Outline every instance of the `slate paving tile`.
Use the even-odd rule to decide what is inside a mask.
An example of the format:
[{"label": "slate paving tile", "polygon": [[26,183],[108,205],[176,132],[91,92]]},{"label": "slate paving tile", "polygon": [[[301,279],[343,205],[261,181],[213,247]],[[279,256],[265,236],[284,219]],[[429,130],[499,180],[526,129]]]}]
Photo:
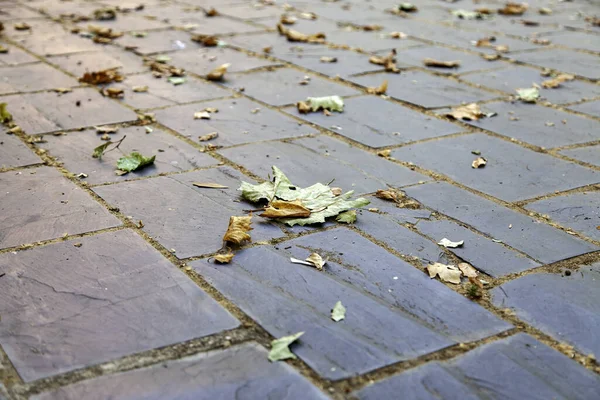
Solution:
[{"label": "slate paving tile", "polygon": [[471,226],[494,239],[499,240],[545,264],[551,263],[579,255],[598,250],[598,247],[578,239],[564,232],[547,225],[540,223],[525,215],[463,190],[446,183],[432,183],[404,189],[407,194],[429,207]]},{"label": "slate paving tile", "polygon": [[[364,96],[344,100],[344,113],[332,113],[329,117],[321,113],[299,114],[295,108],[286,111],[303,119],[363,144],[375,148],[415,141],[434,137],[438,137],[460,132],[462,129],[458,126],[423,114],[397,104],[392,103],[375,96]],[[339,127],[343,129],[332,128],[333,126]]]},{"label": "slate paving tile", "polygon": [[[237,89],[244,88],[243,94],[275,106],[281,106],[294,104],[299,101],[304,100],[308,97],[319,97],[335,95],[344,96],[354,95],[361,93],[356,90],[339,83],[329,81],[319,77],[288,68],[284,68],[273,71],[259,71],[248,74],[234,74],[228,75],[224,85],[228,87]],[[305,80],[304,76],[309,76],[310,82],[305,85],[300,84],[301,81]]]},{"label": "slate paving tile", "polygon": [[321,50],[326,48],[326,46],[315,44],[296,42],[289,42],[285,37],[277,35],[273,33],[263,33],[265,34],[238,35],[227,39],[228,45],[255,52],[262,55],[266,55],[263,49],[269,48],[268,55],[284,60],[293,59],[298,55],[295,53],[302,53],[314,48]]},{"label": "slate paving tile", "polygon": [[28,20],[34,18],[42,18],[44,16],[28,8],[21,5],[15,4],[8,2],[2,5],[2,11],[0,14],[0,21],[11,22],[15,21]]},{"label": "slate paving tile", "polygon": [[513,309],[519,318],[553,337],[559,341],[571,344],[579,351],[585,354],[597,354],[600,350],[600,345],[595,334],[595,328],[600,322],[598,303],[600,299],[600,263],[596,263],[589,266],[583,266],[577,271],[568,276],[547,273],[531,274],[506,283],[499,287],[492,290],[494,304],[500,307]]},{"label": "slate paving tile", "polygon": [[498,97],[498,95],[462,84],[446,78],[432,75],[419,71],[407,71],[400,74],[393,74],[389,73],[381,74],[374,74],[357,77],[352,77],[350,81],[366,87],[376,87],[380,85],[383,80],[388,80],[388,87],[387,94],[396,99],[401,100],[429,109],[480,101],[487,100]]},{"label": "slate paving tile", "polygon": [[562,32],[554,32],[546,37],[551,40],[552,44],[559,45],[575,49],[586,50],[600,53],[600,39],[597,34],[589,34],[584,32],[566,31]]},{"label": "slate paving tile", "polygon": [[78,37],[72,34],[61,34],[57,32],[56,34],[50,35],[22,36],[14,39],[19,45],[40,56],[46,56],[77,53],[79,52],[94,51],[98,49],[96,44],[94,44],[91,40]]},{"label": "slate paving tile", "polygon": [[600,200],[600,192],[580,192],[558,197],[543,199],[532,203],[526,206],[526,208],[548,216],[553,220],[566,227],[582,233],[586,236],[596,240],[600,240]]},{"label": "slate paving tile", "polygon": [[[274,336],[278,337],[301,331],[305,332],[293,351],[323,377],[335,380],[350,377],[397,361],[409,359],[446,347],[456,342],[474,340],[508,329],[510,325],[498,319],[490,313],[355,233],[346,229],[335,229],[329,231],[303,237],[286,243],[286,249],[277,250],[269,247],[257,247],[240,252],[227,268],[204,262],[195,262],[191,265],[216,288],[233,301]],[[331,257],[323,272],[289,262],[289,257],[305,258],[315,249]],[[331,307],[340,300],[348,310],[344,322],[333,322],[330,317]],[[431,298],[436,298],[436,307],[431,306]]]},{"label": "slate paving tile", "polygon": [[123,13],[119,13],[117,18],[110,20],[97,20],[85,21],[75,24],[83,30],[81,31],[87,31],[89,26],[91,25],[99,27],[111,29],[116,32],[137,32],[155,29],[167,28],[170,26],[162,21],[145,18],[137,12],[125,14]]},{"label": "slate paving tile", "polygon": [[0,193],[0,248],[7,248],[29,243],[62,237],[66,233],[73,235],[118,226],[120,222],[86,193],[76,186],[54,169],[45,167],[16,172],[8,172],[0,173],[0,185],[3,189]]},{"label": "slate paving tile", "polygon": [[66,94],[61,95],[51,92],[37,93],[0,97],[0,101],[9,103],[8,109],[11,113],[15,122],[28,134],[38,134],[83,127],[131,121],[137,120],[137,116],[134,112],[99,94],[96,90],[89,88],[80,88]]},{"label": "slate paving tile", "polygon": [[29,165],[41,163],[43,161],[36,155],[23,143],[15,135],[6,135],[6,129],[0,127],[0,168],[6,168],[21,167]]},{"label": "slate paving tile", "polygon": [[376,208],[379,212],[384,213],[389,218],[399,223],[418,224],[421,220],[430,218],[432,213],[428,210],[423,208],[415,209],[398,207],[392,202],[380,199],[373,196],[368,197],[370,203],[369,208]]},{"label": "slate paving tile", "polygon": [[470,400],[483,399],[498,400],[512,398],[521,398],[525,395],[531,399],[569,399],[584,400],[600,396],[600,380],[594,373],[546,345],[523,333],[484,345],[448,362],[432,362],[376,383],[361,390],[355,395],[361,400],[370,400],[393,398],[400,392],[405,400],[444,398],[449,399],[466,399]]},{"label": "slate paving tile", "polygon": [[8,52],[4,53],[0,53],[0,66],[10,66],[22,64],[27,63],[37,62],[38,60],[33,56],[17,47],[10,45],[6,43],[0,43],[0,45],[8,49]]},{"label": "slate paving tile", "polygon": [[458,241],[465,240],[463,246],[455,248],[447,248],[452,252],[462,259],[469,263],[479,270],[491,276],[496,277],[522,272],[540,266],[540,264],[530,259],[519,253],[474,232],[454,222],[447,220],[438,220],[434,221],[419,221],[416,226],[419,231],[438,243],[442,238],[447,238],[453,241]]},{"label": "slate paving tile", "polygon": [[[258,3],[252,4],[233,4],[219,7],[218,10],[219,14],[245,20],[249,20],[271,18],[279,18],[284,11],[278,7],[275,7]],[[260,23],[262,21],[256,21]]]},{"label": "slate paving tile", "polygon": [[515,138],[530,144],[548,148],[589,142],[598,140],[598,122],[590,119],[547,107],[519,102],[512,103],[503,102],[501,103],[489,103],[483,107],[487,110],[498,113],[494,117],[482,119],[478,121],[464,121],[470,124],[511,138]]},{"label": "slate paving tile", "polygon": [[81,77],[86,72],[98,71],[118,67],[121,74],[130,74],[144,72],[148,71],[148,67],[144,65],[140,57],[131,52],[126,51],[114,46],[106,46],[100,51],[71,54],[51,57],[47,60],[65,71],[69,72],[77,77]]},{"label": "slate paving tile", "polygon": [[[118,100],[136,109],[144,109],[153,108],[212,99],[226,97],[231,94],[229,91],[217,86],[190,76],[186,76],[183,84],[175,85],[168,81],[168,77],[156,78],[151,73],[128,76],[123,82],[111,84],[110,87],[124,90],[124,96]],[[132,90],[137,86],[147,86],[149,91],[139,93]]]},{"label": "slate paving tile", "polygon": [[180,51],[184,49],[195,48],[199,45],[191,41],[189,32],[177,30],[166,30],[162,31],[148,31],[144,37],[136,37],[130,34],[126,35],[112,41],[122,47],[133,48],[135,53],[142,55],[146,55],[170,51]]},{"label": "slate paving tile", "polygon": [[[505,16],[500,16],[482,20],[470,20],[462,19],[452,16],[451,21],[452,25],[464,29],[478,30],[495,33],[508,34],[512,36],[531,37],[544,35],[561,29],[548,22],[543,15],[537,15],[530,12],[520,17],[509,18]],[[521,22],[525,20],[538,23],[538,26],[527,25]],[[544,6],[536,4],[536,7],[540,8]],[[495,5],[500,6],[497,2]]]},{"label": "slate paving tile", "polygon": [[594,101],[568,107],[569,109],[590,115],[600,118],[600,100],[595,100],[597,101]]},{"label": "slate paving tile", "polygon": [[[22,21],[18,18],[10,23],[5,23],[5,28],[3,31],[3,36],[14,39],[21,38],[25,38],[42,39],[47,36],[67,35],[68,34],[72,36],[68,27],[46,18]],[[30,27],[30,29],[24,30],[15,29],[15,25],[19,22],[26,22]]]},{"label": "slate paving tile", "polygon": [[317,182],[327,183],[335,178],[335,185],[345,190],[354,190],[358,193],[368,193],[384,188],[388,185],[399,187],[429,180],[426,176],[414,172],[407,168],[330,138],[324,137],[302,139],[287,143],[276,142],[256,144],[218,151],[225,157],[266,179],[271,172],[271,165],[276,165],[284,172],[293,183],[301,187],[309,186]]},{"label": "slate paving tile", "polygon": [[[115,142],[127,136],[117,150],[107,152],[100,160],[91,157],[93,149],[105,143],[93,129],[88,129],[81,132],[73,132],[59,136],[46,135],[47,143],[37,144],[64,164],[65,168],[75,174],[84,173],[88,175],[84,180],[90,184],[99,184],[109,182],[116,182],[157,175],[164,173],[183,171],[217,164],[218,161],[181,140],[155,127],[149,135],[143,127],[132,126],[120,129],[117,134],[111,134],[111,141]],[[119,176],[115,174],[118,159],[123,156],[134,151],[138,152],[146,156],[156,156],[154,164],[128,174]]]},{"label": "slate paving tile", "polygon": [[[507,141],[482,134],[474,134],[411,145],[394,150],[391,156],[399,160],[411,162],[420,167],[445,175],[462,184],[498,198],[510,202],[532,198],[557,191],[563,191],[600,182],[600,173],[585,167],[544,154],[538,153]],[[484,168],[472,168],[471,164],[478,156],[471,154],[475,150],[480,151],[482,156],[488,161]]]},{"label": "slate paving tile", "polygon": [[[516,95],[516,88],[527,88],[535,84],[541,85],[542,82],[552,78],[541,76],[540,71],[535,69],[519,66],[513,66],[508,68],[487,72],[478,73],[461,76],[461,80],[473,83],[505,92],[512,95]],[[562,83],[559,88],[549,89],[540,88],[540,92],[541,98],[555,104],[561,104],[574,102],[587,98],[594,98],[600,96],[600,86],[577,80]]]},{"label": "slate paving tile", "polygon": [[155,366],[98,378],[74,384],[31,398],[37,400],[76,400],[80,399],[101,400],[108,398],[181,399],[211,400],[242,399],[319,399],[323,400],[328,398],[290,366],[284,363],[272,363],[267,360],[268,352],[254,342],[225,350],[220,350],[203,353],[177,360],[165,362]]},{"label": "slate paving tile", "polygon": [[600,146],[596,145],[597,146],[583,147],[560,151],[559,153],[571,158],[591,164],[600,167]]},{"label": "slate paving tile", "polygon": [[[422,67],[438,73],[457,74],[481,70],[487,70],[493,68],[499,68],[507,64],[503,62],[499,62],[491,63],[480,56],[442,47],[434,46],[424,46],[415,48],[400,50],[397,55],[397,66],[411,66]],[[428,67],[424,65],[423,60],[429,58],[441,61],[459,61],[460,65],[455,68]]]},{"label": "slate paving tile", "polygon": [[515,54],[513,58],[519,61],[544,68],[551,68],[555,70],[577,75],[591,79],[600,79],[600,58],[596,55],[561,49],[554,49],[550,50]]},{"label": "slate paving tile", "polygon": [[[223,246],[222,238],[227,229],[230,216],[247,215],[244,211],[255,206],[240,201],[240,194],[237,190],[241,181],[254,182],[231,169],[221,168],[128,182],[115,185],[95,187],[94,191],[109,203],[119,208],[124,214],[143,221],[145,231],[166,248],[175,250],[175,254],[179,259],[216,252]],[[252,225],[254,230],[250,233],[254,242],[283,236],[283,232],[273,223],[255,217]],[[228,189],[210,189],[193,187],[193,182],[210,182],[228,186]]]},{"label": "slate paving tile", "polygon": [[[179,106],[157,111],[156,116],[158,121],[181,134],[189,136],[192,140],[197,141],[198,137],[213,132],[218,132],[218,137],[202,144],[208,143],[223,146],[234,145],[266,140],[289,138],[317,133],[314,129],[307,125],[301,124],[276,112],[263,107],[259,104],[244,98],[214,100],[191,105]],[[207,107],[219,109],[219,113],[212,113],[210,120],[192,118],[194,113],[202,110]]]},{"label": "slate paving tile", "polygon": [[0,342],[20,375],[27,382],[110,360],[116,358],[237,327],[239,322],[133,231],[122,230],[50,245],[16,253],[6,253],[0,256],[0,269],[6,274],[0,282],[2,325],[0,329]]},{"label": "slate paving tile", "polygon": [[[383,71],[383,67],[369,63],[369,56],[349,50],[341,50],[331,49],[327,47],[321,47],[313,49],[308,47],[302,52],[292,52],[278,57],[300,66],[333,78],[337,76],[343,77],[366,72],[372,72]],[[338,61],[332,63],[321,61],[323,57],[332,57]]]},{"label": "slate paving tile", "polygon": [[[388,51],[395,48],[407,48],[412,47],[421,46],[425,43],[410,38],[402,39],[396,39],[383,36],[385,32],[373,32],[351,31],[341,29],[327,33],[327,41],[334,44],[341,45],[346,45],[352,48],[362,49],[364,51],[369,52]],[[394,27],[393,23],[390,27]],[[391,31],[392,29],[387,30]]]},{"label": "slate paving tile", "polygon": [[0,69],[2,75],[0,79],[0,95],[4,94],[33,91],[49,89],[61,87],[72,87],[80,85],[76,80],[57,70],[45,64],[39,63],[29,65],[8,67]]}]

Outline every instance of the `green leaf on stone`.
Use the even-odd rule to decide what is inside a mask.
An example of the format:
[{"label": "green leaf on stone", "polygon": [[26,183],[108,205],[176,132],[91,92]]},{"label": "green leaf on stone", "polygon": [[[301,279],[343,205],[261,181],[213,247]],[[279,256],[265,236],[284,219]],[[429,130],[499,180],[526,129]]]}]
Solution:
[{"label": "green leaf on stone", "polygon": [[104,153],[109,146],[110,145],[114,143],[110,141],[107,141],[107,142],[95,148],[91,157],[101,159]]},{"label": "green leaf on stone", "polygon": [[179,85],[184,83],[185,81],[186,83],[186,79],[182,77],[170,77],[169,76],[168,81],[174,85]]},{"label": "green leaf on stone", "polygon": [[462,9],[458,9],[460,10],[456,10],[452,11],[452,14],[460,19],[471,20],[480,19],[484,19],[486,18],[485,14],[475,11],[470,11]]},{"label": "green leaf on stone", "polygon": [[171,60],[171,57],[166,55],[160,55],[155,57],[155,61],[156,61],[160,63],[165,63]]},{"label": "green leaf on stone", "polygon": [[331,315],[332,320],[336,322],[338,322],[344,319],[345,319],[346,308],[342,305],[341,301],[337,301],[332,310]]},{"label": "green leaf on stone", "polygon": [[530,88],[520,89],[516,89],[517,95],[518,93],[518,98],[523,101],[529,103],[534,103],[540,97],[540,93],[538,88],[534,87]]},{"label": "green leaf on stone", "polygon": [[12,120],[12,116],[7,110],[7,103],[0,103],[0,123],[6,123],[11,121]]},{"label": "green leaf on stone", "polygon": [[289,350],[289,346],[305,333],[303,332],[299,332],[293,335],[283,337],[272,341],[271,344],[271,349],[268,355],[268,359],[273,362],[276,361],[288,359],[295,359],[298,357]]},{"label": "green leaf on stone", "polygon": [[135,31],[130,33],[133,36],[139,38],[143,38],[147,36],[147,32],[137,32]]},{"label": "green leaf on stone", "polygon": [[342,98],[336,95],[335,96],[319,97],[309,97],[306,102],[310,106],[312,111],[315,112],[321,109],[331,111],[343,112],[344,103]]},{"label": "green leaf on stone", "polygon": [[122,171],[131,172],[142,168],[149,165],[153,164],[155,160],[155,156],[150,157],[146,157],[137,152],[132,152],[127,156],[121,157],[117,162],[117,168]]},{"label": "green leaf on stone", "polygon": [[337,221],[342,223],[351,224],[356,222],[357,218],[356,210],[348,210],[350,211],[343,212],[339,214],[336,218],[336,222]]},{"label": "green leaf on stone", "polygon": [[397,6],[398,8],[398,10],[403,11],[409,12],[414,11],[416,10],[416,6],[411,3],[405,2],[406,3],[401,3]]}]

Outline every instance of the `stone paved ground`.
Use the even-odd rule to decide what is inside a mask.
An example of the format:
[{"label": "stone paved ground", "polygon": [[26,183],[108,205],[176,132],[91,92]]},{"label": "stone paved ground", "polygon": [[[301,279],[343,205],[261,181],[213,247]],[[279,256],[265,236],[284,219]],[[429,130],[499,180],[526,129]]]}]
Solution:
[{"label": "stone paved ground", "polygon": [[[0,0],[0,46],[0,103],[6,103],[19,129],[0,128],[0,399],[501,399],[600,399],[600,367],[593,354],[600,355],[600,26],[600,4],[594,0],[532,0],[523,16],[492,15],[489,19],[458,19],[451,11],[501,8],[497,0],[468,1],[414,0],[419,10],[396,15],[387,12],[399,3],[388,0],[293,1],[193,0]],[[335,180],[335,185],[368,196],[372,208],[359,211],[357,223],[346,227],[331,221],[313,228],[288,227],[254,217],[252,243],[243,247],[229,266],[212,263],[231,215],[241,215],[256,207],[239,200],[239,183],[267,180],[271,165],[280,166],[298,186]],[[468,280],[456,285],[429,278],[424,269],[433,262],[473,264],[485,285],[474,293]],[[120,100],[101,95],[102,88],[78,82],[84,72],[119,67],[126,80],[108,86],[125,92]],[[293,104],[310,96],[344,95],[345,113],[300,115]],[[542,89],[536,105],[517,101],[514,90],[542,83],[548,70],[575,75],[556,89]],[[327,44],[290,43],[276,32],[276,24],[284,12],[298,19],[290,28],[308,34],[324,32]],[[120,177],[114,173],[117,158],[130,151],[156,155],[155,165]],[[291,348],[299,359],[272,363],[267,358],[271,340],[300,331],[306,332]],[[161,55],[170,65],[187,70],[186,82],[177,86],[151,73],[148,63]],[[91,157],[92,149],[103,143],[94,126],[119,126],[112,139],[128,138],[100,161]],[[457,121],[444,117],[449,108],[474,101],[493,116],[476,121]],[[372,196],[387,186],[400,189],[421,205],[406,209]],[[90,23],[125,33],[110,44],[95,43],[86,32]],[[290,257],[305,258],[314,250],[330,258],[324,271],[288,262]],[[396,48],[400,75],[368,62],[370,55],[384,56]],[[223,82],[209,82],[203,76],[222,63],[232,63]],[[190,39],[195,34],[215,35],[227,45],[207,48]],[[422,65],[425,58],[462,61],[457,69],[444,69]],[[99,21],[85,19],[101,8],[118,8],[115,19]],[[329,311],[339,299],[347,309],[345,321],[332,322]],[[193,119],[194,113],[210,106],[220,109],[210,120]],[[464,246],[447,250],[436,243],[444,237],[464,241]],[[369,95],[365,88],[378,85],[388,80],[387,96]],[[484,169],[470,168],[477,151],[488,160]],[[227,189],[196,188],[192,182],[217,182]],[[156,120],[145,126],[137,119],[140,113],[153,113]],[[494,36],[491,47],[475,47],[476,40]],[[208,143],[198,137],[216,131],[220,135]],[[362,31],[367,25],[381,25],[380,31]],[[321,57],[337,57],[337,63],[322,63]],[[136,86],[148,86],[146,94],[133,91]],[[204,15],[215,6],[218,16]],[[24,22],[30,29],[14,28]]]}]

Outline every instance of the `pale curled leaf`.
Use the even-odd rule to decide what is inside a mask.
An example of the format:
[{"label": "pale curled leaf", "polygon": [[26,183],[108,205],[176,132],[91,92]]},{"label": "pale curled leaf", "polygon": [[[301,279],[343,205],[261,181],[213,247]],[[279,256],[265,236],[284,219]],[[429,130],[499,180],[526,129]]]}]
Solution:
[{"label": "pale curled leaf", "polygon": [[223,80],[224,76],[231,64],[229,63],[225,63],[216,68],[209,73],[206,77],[209,80],[214,81],[218,81]]},{"label": "pale curled leaf", "polygon": [[223,238],[224,242],[230,242],[238,245],[245,241],[251,240],[251,236],[247,233],[254,228],[251,227],[251,222],[252,216],[231,216],[229,223],[228,228]]},{"label": "pale curled leaf", "polygon": [[386,93],[388,88],[388,81],[386,80],[378,87],[368,87],[367,89],[367,93],[372,94],[381,95]]},{"label": "pale curled leaf", "polygon": [[472,103],[467,105],[454,108],[448,113],[445,115],[457,120],[475,121],[481,118],[485,117],[485,114],[481,111],[480,106],[475,103]]},{"label": "pale curled leaf", "polygon": [[219,254],[213,257],[215,261],[216,262],[220,264],[227,264],[231,262],[234,257],[234,254],[232,253],[228,253],[226,254]]},{"label": "pale curled leaf", "polygon": [[193,182],[192,185],[196,187],[202,188],[206,188],[221,189],[228,188],[228,186],[223,185],[215,183],[209,183]]},{"label": "pale curled leaf", "polygon": [[343,305],[341,301],[337,301],[333,308],[331,312],[331,318],[336,322],[338,322],[344,319],[345,319],[346,309]]},{"label": "pale curled leaf", "polygon": [[306,103],[311,107],[311,111],[315,112],[322,109],[332,111],[343,112],[344,103],[343,99],[339,96],[333,95],[335,96],[319,97],[311,97],[307,98]]},{"label": "pale curled leaf", "polygon": [[311,263],[303,260],[298,259],[291,257],[290,258],[290,262],[291,262],[295,264],[299,264],[308,266],[313,267],[314,267],[314,264]]},{"label": "pale curled leaf", "polygon": [[304,206],[300,200],[291,201],[277,200],[273,200],[270,204],[260,216],[267,218],[283,218],[300,217],[304,218],[310,216],[311,212],[309,209]]},{"label": "pale curled leaf", "polygon": [[486,159],[482,157],[478,157],[473,161],[471,166],[475,169],[479,168],[483,168],[487,164],[487,160]]},{"label": "pale curled leaf", "polygon": [[516,89],[517,94],[519,99],[524,102],[531,103],[536,102],[540,95],[539,89],[535,87],[531,87],[533,88]]},{"label": "pale curled leaf", "polygon": [[212,132],[207,134],[206,134],[199,137],[199,141],[203,142],[204,141],[208,141],[214,139],[218,137],[218,133],[216,132]]},{"label": "pale curled leaf", "polygon": [[458,266],[459,270],[467,277],[471,278],[475,278],[479,275],[477,271],[474,267],[467,263],[459,263]]},{"label": "pale curled leaf", "polygon": [[297,357],[289,350],[289,346],[305,333],[303,332],[299,332],[292,335],[286,336],[276,339],[271,342],[271,350],[269,351],[268,358],[271,362],[288,359],[296,359]]},{"label": "pale curled leaf", "polygon": [[462,272],[455,267],[451,265],[447,265],[439,263],[435,263],[429,265],[426,267],[429,275],[432,279],[438,276],[442,281],[451,283],[456,284],[460,284],[460,279]]},{"label": "pale curled leaf", "polygon": [[173,77],[169,77],[168,80],[169,82],[176,86],[182,84],[186,82],[186,79],[182,77],[181,77],[171,76]]},{"label": "pale curled leaf", "polygon": [[312,264],[317,270],[322,271],[324,266],[326,263],[321,256],[317,253],[313,253],[305,260],[308,262]]},{"label": "pale curled leaf", "polygon": [[423,64],[428,67],[447,68],[458,68],[460,65],[460,60],[443,61],[430,58],[426,58],[423,60]]},{"label": "pale curled leaf", "polygon": [[455,242],[450,240],[446,238],[442,238],[438,243],[438,245],[441,245],[447,248],[455,248],[463,246],[464,242],[464,240],[459,241]]},{"label": "pale curled leaf", "polygon": [[204,119],[209,120],[211,119],[211,115],[209,112],[205,111],[198,111],[200,112],[195,112],[193,117],[195,118],[193,119]]}]

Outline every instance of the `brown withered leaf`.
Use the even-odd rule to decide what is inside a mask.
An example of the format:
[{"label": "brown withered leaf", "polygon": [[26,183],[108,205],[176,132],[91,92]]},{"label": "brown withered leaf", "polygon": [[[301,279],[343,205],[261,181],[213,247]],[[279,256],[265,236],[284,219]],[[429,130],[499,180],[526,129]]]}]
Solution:
[{"label": "brown withered leaf", "polygon": [[286,25],[292,25],[296,23],[297,19],[297,18],[288,15],[286,14],[282,14],[280,18],[280,23]]},{"label": "brown withered leaf", "polygon": [[26,30],[30,30],[31,28],[31,26],[24,22],[14,23],[14,29],[17,30],[21,31]]},{"label": "brown withered leaf", "polygon": [[360,31],[379,31],[383,30],[383,26],[379,25],[372,24],[368,25],[363,25],[357,24],[350,22],[338,22],[338,26],[344,28],[351,30]]},{"label": "brown withered leaf", "polygon": [[383,190],[381,189],[376,192],[375,196],[378,198],[389,201],[397,202],[398,198],[398,194],[396,191],[392,190]]},{"label": "brown withered leaf", "polygon": [[449,68],[457,68],[461,65],[459,60],[446,61],[442,61],[430,58],[426,58],[423,60],[423,64],[428,67]]},{"label": "brown withered leaf", "polygon": [[530,41],[535,44],[542,45],[550,45],[551,43],[552,42],[548,39],[544,38],[532,38]]},{"label": "brown withered leaf", "polygon": [[165,74],[169,76],[180,77],[185,76],[185,70],[180,68],[175,67],[161,62],[155,61],[149,61],[148,65],[152,71],[162,74]]},{"label": "brown withered leaf", "polygon": [[193,182],[192,185],[196,187],[203,188],[220,189],[224,189],[229,187],[227,186],[215,183],[207,183],[197,182]]},{"label": "brown withered leaf", "polygon": [[204,142],[204,141],[208,141],[214,139],[218,137],[218,132],[213,132],[206,134],[199,137],[199,141]]},{"label": "brown withered leaf", "polygon": [[311,212],[309,209],[304,206],[300,200],[291,201],[277,200],[273,200],[265,210],[260,216],[267,218],[305,218],[310,216]]},{"label": "brown withered leaf", "polygon": [[414,200],[409,198],[404,192],[398,190],[390,189],[385,190],[378,190],[375,195],[377,197],[381,199],[394,202],[398,208],[417,209],[421,208],[421,204]]},{"label": "brown withered leaf", "polygon": [[307,259],[306,257],[306,261],[310,263],[318,269],[316,270],[322,271],[324,266],[326,262],[323,259],[317,252],[311,254]]},{"label": "brown withered leaf", "polygon": [[117,13],[116,15],[116,10],[112,8],[102,8],[94,10],[93,15],[94,19],[99,20],[112,20],[116,19]]},{"label": "brown withered leaf", "polygon": [[312,109],[309,104],[303,101],[299,101],[296,105],[297,105],[298,112],[302,114],[307,114],[312,111]]},{"label": "brown withered leaf", "polygon": [[251,222],[252,216],[231,216],[229,223],[228,228],[223,238],[224,241],[236,244],[240,244],[246,241],[251,240],[251,236],[247,233],[254,228],[251,227]]},{"label": "brown withered leaf", "polygon": [[504,7],[497,10],[498,14],[505,15],[515,15],[519,16],[523,14],[528,8],[528,7],[527,3],[520,3],[522,4],[511,2],[507,2]]},{"label": "brown withered leaf", "polygon": [[154,113],[140,113],[137,115],[140,126],[141,125],[147,125],[157,121]]},{"label": "brown withered leaf", "polygon": [[593,26],[600,27],[600,17],[594,16],[586,16],[584,19],[585,21],[589,23]]},{"label": "brown withered leaf", "polygon": [[324,33],[318,33],[309,35],[284,27],[280,22],[277,26],[279,33],[284,36],[291,42],[300,42],[320,44],[326,43],[325,42],[326,37]]},{"label": "brown withered leaf", "polygon": [[500,55],[498,54],[485,54],[481,57],[489,61],[494,61],[499,59],[500,57]]},{"label": "brown withered leaf", "polygon": [[520,20],[520,23],[526,26],[536,27],[540,25],[540,23],[536,21],[528,20]]},{"label": "brown withered leaf", "polygon": [[81,82],[96,85],[101,84],[105,84],[115,82],[119,82],[123,81],[124,77],[118,72],[119,67],[112,68],[98,71],[87,72],[78,80]]},{"label": "brown withered leaf", "polygon": [[213,17],[219,15],[218,11],[215,8],[211,7],[210,9],[206,10],[205,11],[205,16],[209,17]]},{"label": "brown withered leaf", "polygon": [[68,88],[55,88],[51,90],[60,94],[64,94],[67,93],[72,92],[72,89]]},{"label": "brown withered leaf", "polygon": [[381,150],[377,152],[377,154],[378,156],[386,158],[390,156],[391,154],[391,150],[387,149],[385,150]]},{"label": "brown withered leaf", "polygon": [[196,34],[191,37],[191,40],[200,43],[206,47],[214,47],[218,45],[219,41],[218,37],[211,35],[200,34]]},{"label": "brown withered leaf", "polygon": [[480,106],[474,103],[472,103],[467,105],[454,108],[448,113],[445,115],[451,118],[453,118],[457,120],[476,121],[485,116],[485,114],[481,111]]},{"label": "brown withered leaf", "polygon": [[231,262],[234,257],[234,254],[230,252],[231,253],[223,254],[218,254],[213,257],[215,261],[216,262],[220,264],[227,264]]},{"label": "brown withered leaf", "polygon": [[269,54],[271,53],[273,48],[272,46],[267,46],[269,47],[265,47],[262,49],[264,53]]},{"label": "brown withered leaf", "polygon": [[221,65],[210,72],[206,77],[209,80],[214,81],[218,81],[223,80],[225,74],[228,68],[231,64],[230,63],[226,63]]},{"label": "brown withered leaf", "polygon": [[338,187],[332,187],[331,190],[334,196],[338,196],[342,194],[343,191],[342,188]]},{"label": "brown withered leaf", "polygon": [[107,97],[114,98],[123,98],[124,96],[124,91],[123,89],[115,88],[106,88],[101,91],[102,94]]},{"label": "brown withered leaf", "polygon": [[388,86],[388,81],[386,80],[378,87],[368,87],[367,89],[367,93],[371,94],[380,95],[384,94],[387,92]]},{"label": "brown withered leaf", "polygon": [[96,36],[91,40],[95,43],[102,44],[108,44],[112,43],[113,39],[105,37]]},{"label": "brown withered leaf", "polygon": [[385,70],[389,72],[398,73],[400,72],[395,63],[396,59],[396,54],[397,54],[394,48],[388,55],[384,57],[380,56],[372,56],[369,58],[369,62],[376,65],[380,65],[384,66]]},{"label": "brown withered leaf", "polygon": [[339,60],[336,57],[324,56],[320,58],[320,62],[325,63],[335,63]]},{"label": "brown withered leaf", "polygon": [[575,78],[573,75],[567,74],[559,74],[559,75],[551,79],[543,81],[541,84],[541,86],[548,89],[551,88],[556,88],[558,87],[564,82],[573,80]]},{"label": "brown withered leaf", "polygon": [[395,31],[388,34],[389,39],[390,38],[397,39],[404,39],[408,37],[408,35],[402,32]]},{"label": "brown withered leaf", "polygon": [[472,168],[476,169],[479,168],[483,168],[487,164],[487,160],[486,159],[482,157],[477,157],[472,163]]},{"label": "brown withered leaf", "polygon": [[117,126],[112,126],[108,125],[106,126],[97,126],[95,127],[96,133],[101,134],[109,134],[116,133],[119,129],[119,127]]},{"label": "brown withered leaf", "polygon": [[110,39],[114,39],[123,36],[123,32],[118,32],[113,30],[113,29],[105,27],[93,25],[88,25],[88,31],[93,34],[99,37]]}]

